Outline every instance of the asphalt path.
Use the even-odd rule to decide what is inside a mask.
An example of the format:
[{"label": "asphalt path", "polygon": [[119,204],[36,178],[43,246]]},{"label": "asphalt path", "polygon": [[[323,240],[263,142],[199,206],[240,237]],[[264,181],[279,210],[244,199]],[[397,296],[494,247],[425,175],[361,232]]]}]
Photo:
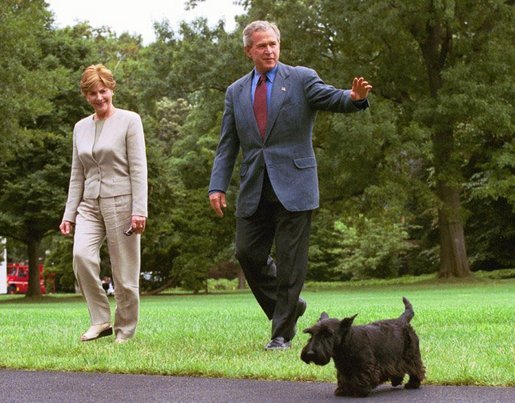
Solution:
[{"label": "asphalt path", "polygon": [[330,401],[339,402],[352,400],[362,402],[421,402],[425,403],[452,402],[478,402],[493,403],[515,402],[515,388],[504,387],[446,386],[423,385],[419,390],[406,390],[401,387],[394,388],[385,384],[374,390],[368,398],[342,398],[333,396],[335,383],[274,381],[244,380],[235,379],[111,374],[107,373],[27,371],[0,369],[0,401],[4,403],[9,402],[156,402],[321,402]]}]

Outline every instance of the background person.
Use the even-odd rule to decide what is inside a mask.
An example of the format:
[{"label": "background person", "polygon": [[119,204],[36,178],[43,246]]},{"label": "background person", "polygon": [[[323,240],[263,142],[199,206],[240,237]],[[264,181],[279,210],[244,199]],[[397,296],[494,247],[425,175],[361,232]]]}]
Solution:
[{"label": "background person", "polygon": [[[70,235],[74,226],[73,268],[77,281],[86,300],[90,316],[91,326],[81,337],[82,342],[113,334],[109,301],[100,281],[100,248],[106,237],[113,279],[116,284],[115,293],[116,307],[114,321],[115,342],[122,343],[134,336],[139,314],[140,235],[145,229],[147,213],[147,169],[144,134],[140,116],[134,112],[115,108],[112,102],[116,83],[110,70],[100,64],[88,66],[83,73],[80,83],[81,92],[94,110],[93,114],[76,123],[73,133],[73,149],[71,175],[67,202],[60,229],[63,235]],[[135,234],[128,236],[124,232],[130,228]]]},{"label": "background person", "polygon": [[[308,248],[312,210],[319,207],[319,198],[316,160],[312,144],[312,130],[317,110],[340,112],[354,112],[368,107],[367,96],[372,87],[362,78],[354,78],[351,90],[341,90],[325,84],[311,68],[289,66],[279,62],[280,48],[280,33],[276,25],[265,21],[254,21],[245,28],[243,34],[244,51],[254,64],[254,69],[227,88],[220,138],[212,170],[209,191],[210,204],[219,217],[227,206],[225,193],[229,185],[237,155],[241,149],[243,157],[240,174],[240,189],[237,203],[236,254],[251,289],[261,307],[272,322],[271,341],[264,347],[269,350],[289,348],[296,331],[296,322],[306,309],[306,302],[299,298],[307,272]],[[276,249],[276,262],[269,257],[274,241]]]},{"label": "background person", "polygon": [[102,280],[102,286],[104,290],[108,296],[113,295],[114,295],[114,289],[111,277],[107,276],[104,276]]}]

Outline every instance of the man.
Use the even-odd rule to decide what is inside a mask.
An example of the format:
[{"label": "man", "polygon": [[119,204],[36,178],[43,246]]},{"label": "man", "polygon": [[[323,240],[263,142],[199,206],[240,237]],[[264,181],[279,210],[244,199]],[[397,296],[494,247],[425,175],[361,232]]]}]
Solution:
[{"label": "man", "polygon": [[[210,205],[221,218],[226,205],[225,192],[229,185],[236,158],[241,147],[243,157],[240,174],[240,190],[237,205],[236,256],[242,267],[249,285],[259,304],[272,323],[271,341],[264,347],[268,350],[288,349],[296,332],[296,322],[306,309],[306,302],[299,298],[307,271],[308,249],[312,210],[318,208],[319,202],[316,161],[312,144],[312,131],[317,109],[338,112],[354,112],[368,107],[367,96],[372,87],[362,78],[355,78],[351,90],[341,90],[325,84],[313,70],[303,67],[292,67],[279,62],[280,46],[280,33],[276,25],[265,21],[254,21],[243,30],[244,53],[253,61],[254,69],[227,88],[220,138],[212,170],[209,191]],[[269,255],[275,240],[275,262]]]}]

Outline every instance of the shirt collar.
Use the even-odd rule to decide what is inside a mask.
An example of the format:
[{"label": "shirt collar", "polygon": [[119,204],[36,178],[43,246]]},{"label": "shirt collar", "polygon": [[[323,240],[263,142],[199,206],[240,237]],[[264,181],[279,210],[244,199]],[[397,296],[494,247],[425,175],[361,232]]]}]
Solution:
[{"label": "shirt collar", "polygon": [[[270,83],[273,83],[274,80],[277,72],[278,70],[278,64],[276,64],[276,66],[272,69],[270,70],[266,73],[267,79]],[[257,85],[257,83],[261,74],[254,68],[253,73],[253,84],[256,85]]]}]

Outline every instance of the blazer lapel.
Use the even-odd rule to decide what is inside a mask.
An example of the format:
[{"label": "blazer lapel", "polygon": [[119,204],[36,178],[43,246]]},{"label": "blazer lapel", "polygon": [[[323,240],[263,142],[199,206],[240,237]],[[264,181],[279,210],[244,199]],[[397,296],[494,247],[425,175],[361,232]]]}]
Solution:
[{"label": "blazer lapel", "polygon": [[246,79],[241,82],[240,87],[240,93],[238,97],[238,100],[243,112],[243,116],[248,116],[248,124],[253,130],[257,138],[261,140],[258,126],[255,117],[253,107],[251,100],[252,78],[252,71],[246,77]]},{"label": "blazer lapel", "polygon": [[87,130],[86,130],[82,133],[82,137],[80,140],[83,144],[84,148],[87,152],[87,154],[91,155],[91,158],[96,161],[93,155],[93,151],[95,136],[96,125],[94,120],[93,118],[94,114],[89,117]]},{"label": "blazer lapel", "polygon": [[279,67],[274,80],[272,90],[270,102],[268,109],[268,114],[267,127],[265,141],[268,137],[274,125],[288,90],[288,77],[289,75],[282,66],[280,63]]}]

